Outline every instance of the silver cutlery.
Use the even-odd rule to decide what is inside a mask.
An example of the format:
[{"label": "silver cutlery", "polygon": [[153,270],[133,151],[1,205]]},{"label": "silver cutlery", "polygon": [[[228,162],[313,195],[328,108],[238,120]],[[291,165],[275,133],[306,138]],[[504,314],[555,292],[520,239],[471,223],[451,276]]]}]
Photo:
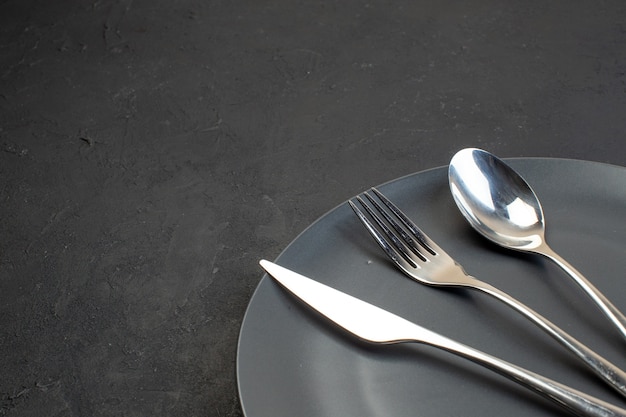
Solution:
[{"label": "silver cutlery", "polygon": [[397,267],[408,276],[418,282],[432,286],[447,287],[459,287],[477,290],[496,298],[520,313],[573,353],[597,374],[619,392],[626,397],[626,373],[529,307],[500,290],[466,273],[460,265],[421,230],[395,205],[376,189],[371,189],[381,203],[367,192],[363,193],[367,201],[359,196],[356,199],[369,215],[367,216],[350,200],[350,205],[367,230]]},{"label": "silver cutlery", "polygon": [[577,270],[548,246],[545,237],[545,226],[543,212],[539,201],[533,190],[520,175],[500,159],[488,152],[473,148],[466,148],[455,154],[449,165],[449,183],[453,197],[462,214],[475,230],[490,240],[506,248],[540,254],[553,261],[567,273],[584,291],[618,330],[626,339],[626,317],[588,280]]},{"label": "silver cutlery", "polygon": [[266,260],[259,261],[266,272],[290,292],[312,308],[342,328],[363,340],[379,344],[390,344],[414,342],[436,347],[472,361],[504,376],[532,390],[557,403],[576,415],[592,417],[626,416],[626,410],[603,401],[569,387],[438,334],[373,305],[327,286]]}]

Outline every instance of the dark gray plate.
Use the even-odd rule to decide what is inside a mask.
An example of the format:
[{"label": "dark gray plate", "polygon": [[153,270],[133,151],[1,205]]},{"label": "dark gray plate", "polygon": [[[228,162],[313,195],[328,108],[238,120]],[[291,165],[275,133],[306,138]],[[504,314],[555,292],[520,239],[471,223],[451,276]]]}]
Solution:
[{"label": "dark gray plate", "polygon": [[[565,414],[559,407],[520,386],[477,365],[431,347],[411,344],[376,347],[356,340],[329,325],[265,275],[252,298],[241,328],[237,360],[237,372],[241,403],[246,417],[397,416],[529,416]],[[292,242],[275,262],[388,310],[435,331],[625,408],[626,402],[547,335],[513,311],[488,296],[474,291],[431,288],[410,280],[393,267],[345,203],[319,219]],[[394,180],[378,188],[401,207],[430,237],[465,267],[467,272],[501,289],[535,309],[611,361],[626,368],[626,344],[570,278],[555,265],[540,257],[502,249],[476,234],[459,214],[449,192],[446,168],[438,168]],[[542,202],[548,229],[547,238],[553,248],[597,285],[620,308],[626,311],[626,168],[591,162],[555,159],[515,159],[507,161],[528,180]]]}]

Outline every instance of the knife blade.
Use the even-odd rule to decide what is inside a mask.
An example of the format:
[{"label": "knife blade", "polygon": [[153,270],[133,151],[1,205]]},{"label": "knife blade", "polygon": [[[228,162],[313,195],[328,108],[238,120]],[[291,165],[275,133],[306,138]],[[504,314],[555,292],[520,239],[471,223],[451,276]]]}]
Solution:
[{"label": "knife blade", "polygon": [[527,370],[455,341],[418,325],[383,309],[266,260],[261,260],[260,265],[269,275],[291,293],[313,309],[341,328],[363,340],[380,344],[389,344],[409,342],[421,343],[439,348],[474,362],[500,374],[520,384],[557,403],[576,415],[591,417],[626,416],[626,410],[535,373]]}]

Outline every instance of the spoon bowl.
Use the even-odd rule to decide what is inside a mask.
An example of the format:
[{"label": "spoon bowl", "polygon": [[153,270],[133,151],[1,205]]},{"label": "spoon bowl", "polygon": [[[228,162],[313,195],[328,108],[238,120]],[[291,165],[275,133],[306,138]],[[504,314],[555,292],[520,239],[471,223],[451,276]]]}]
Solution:
[{"label": "spoon bowl", "polygon": [[542,255],[553,261],[559,266],[575,281],[600,309],[626,340],[626,317],[594,286],[582,274],[550,248],[545,239],[545,225],[543,211],[538,198],[526,181],[514,170],[503,161],[489,152],[474,148],[468,148],[457,152],[451,160],[448,173],[449,183],[453,198],[460,211],[473,228],[485,237],[503,247]]},{"label": "spoon bowl", "polygon": [[465,217],[476,230],[489,239],[507,248],[529,251],[538,248],[543,244],[545,227],[541,205],[532,188],[514,170],[490,153],[477,149],[464,149],[453,157],[449,170],[449,183],[454,200]]}]

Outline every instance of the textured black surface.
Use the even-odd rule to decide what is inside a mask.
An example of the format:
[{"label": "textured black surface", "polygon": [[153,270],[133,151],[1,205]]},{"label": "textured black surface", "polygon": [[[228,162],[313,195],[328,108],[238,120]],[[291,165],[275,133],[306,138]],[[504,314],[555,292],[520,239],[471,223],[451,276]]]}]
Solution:
[{"label": "textured black surface", "polygon": [[241,416],[235,380],[235,355],[238,332],[247,303],[262,274],[256,262],[261,257],[271,259],[313,220],[361,190],[412,172],[446,164],[457,149],[476,145],[502,156],[550,156],[626,164],[626,3],[619,0],[595,2],[561,1],[456,2],[398,1],[165,1],[161,0],[29,1],[1,0],[0,5],[0,351],[3,357],[0,384],[0,415],[103,416]]}]

